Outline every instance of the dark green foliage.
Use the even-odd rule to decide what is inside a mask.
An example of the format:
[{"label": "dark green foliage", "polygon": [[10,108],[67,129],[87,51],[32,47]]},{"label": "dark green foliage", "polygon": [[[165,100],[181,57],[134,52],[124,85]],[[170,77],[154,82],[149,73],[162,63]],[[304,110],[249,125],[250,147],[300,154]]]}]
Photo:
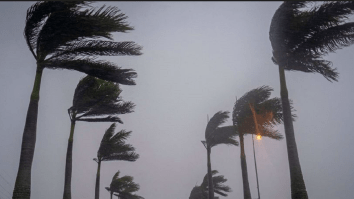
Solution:
[{"label": "dark green foliage", "polygon": [[120,42],[106,41],[113,40],[112,32],[120,32],[124,33],[134,29],[126,22],[127,16],[121,12],[118,8],[109,6],[103,6],[97,9],[89,7],[90,3],[81,1],[73,2],[48,1],[35,3],[28,9],[24,34],[29,48],[40,66],[53,69],[65,69],[76,70],[106,80],[128,85],[135,85],[133,78],[137,77],[133,69],[122,69],[118,67],[113,63],[95,60],[97,56],[137,55],[142,55],[141,51],[142,47],[131,41]]},{"label": "dark green foliage", "polygon": [[238,146],[238,142],[235,139],[236,133],[235,135],[235,131],[233,131],[233,127],[218,127],[222,124],[229,118],[228,113],[230,112],[224,111],[226,112],[219,111],[212,117],[208,123],[206,128],[205,135],[206,142],[209,147],[212,147],[221,144],[234,145]]},{"label": "dark green foliage", "polygon": [[115,128],[116,126],[114,122],[106,131],[102,139],[99,149],[97,153],[97,160],[100,161],[125,160],[123,161],[134,161],[138,159],[139,155],[134,152],[135,150],[133,146],[125,143],[125,140],[130,136],[131,132],[131,131],[126,132],[125,130],[122,130],[114,134]]},{"label": "dark green foliage", "polygon": [[131,176],[127,176],[119,177],[120,172],[118,171],[113,177],[109,187],[106,187],[106,190],[110,192],[111,194],[116,193],[118,194],[114,194],[119,197],[117,198],[124,199],[144,199],[143,197],[133,194],[135,192],[139,190],[140,188],[138,184],[134,182],[133,181],[133,177]]},{"label": "dark green foliage", "polygon": [[[219,172],[216,170],[212,170],[212,173],[213,177],[212,177],[214,189],[213,189],[215,194],[216,193],[222,196],[226,197],[228,193],[232,191],[230,187],[223,184],[228,180],[222,175],[217,176],[213,176]],[[208,199],[208,175],[207,173],[204,177],[203,181],[200,186],[195,186],[192,190],[189,199]],[[214,197],[214,199],[216,199],[219,197]]]},{"label": "dark green foliage", "polygon": [[99,122],[118,122],[123,123],[117,115],[122,114],[131,113],[135,105],[131,102],[123,102],[120,96],[121,91],[117,83],[105,81],[91,76],[87,76],[80,81],[75,90],[73,101],[73,106],[69,108],[69,114],[72,120],[78,121]]},{"label": "dark green foliage", "polygon": [[337,81],[338,73],[335,68],[331,68],[332,64],[329,60],[324,60],[322,57],[330,52],[334,52],[338,49],[351,45],[354,41],[354,22],[346,23],[349,15],[353,13],[354,2],[348,1],[339,1],[325,2],[321,5],[315,6],[308,10],[302,9],[308,6],[309,2],[296,2],[284,2],[277,10],[272,19],[269,35],[273,50],[273,55],[272,60],[281,66],[286,70],[295,70],[304,72],[319,73],[323,75],[329,81],[333,80]]},{"label": "dark green foliage", "polygon": [[[273,89],[268,86],[262,86],[246,93],[239,99],[235,103],[233,110],[233,123],[234,127],[238,133],[247,134],[255,134],[255,126],[252,112],[250,108],[251,104],[254,108],[257,115],[264,116],[268,113],[271,112],[273,116],[271,120],[261,123],[259,127],[263,130],[260,132],[264,134],[261,135],[270,137],[274,139],[280,139],[283,137],[277,131],[273,129],[273,125],[281,124],[283,121],[283,117],[281,101],[279,98],[269,98]],[[293,120],[297,116],[293,113]]]}]

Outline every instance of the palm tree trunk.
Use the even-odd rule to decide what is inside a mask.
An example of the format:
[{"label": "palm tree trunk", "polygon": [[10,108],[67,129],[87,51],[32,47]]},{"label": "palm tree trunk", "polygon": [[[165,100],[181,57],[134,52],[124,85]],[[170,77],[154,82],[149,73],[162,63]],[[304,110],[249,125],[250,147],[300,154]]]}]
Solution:
[{"label": "palm tree trunk", "polygon": [[95,199],[99,199],[99,194],[100,178],[100,174],[101,162],[102,161],[98,160],[98,165],[96,177],[96,181],[95,192]]},{"label": "palm tree trunk", "polygon": [[[66,162],[65,173],[64,190],[63,199],[71,199],[71,186],[72,168],[72,156],[73,144],[73,140],[75,125],[75,120],[72,119],[71,121],[71,125],[70,136],[68,140],[68,145],[67,149]],[[75,116],[72,117],[75,118]]]},{"label": "palm tree trunk", "polygon": [[242,173],[243,185],[244,199],[251,199],[251,195],[248,178],[247,166],[245,153],[244,148],[244,138],[242,133],[239,134],[240,139],[241,157],[241,167]]},{"label": "palm tree trunk", "polygon": [[42,66],[37,66],[36,74],[33,89],[31,95],[28,109],[26,119],[23,135],[21,149],[20,161],[17,175],[12,198],[15,199],[29,199],[31,191],[31,170],[34,154],[36,139],[37,118],[38,114],[38,107],[40,88],[41,81],[43,70]]},{"label": "palm tree trunk", "polygon": [[113,193],[111,190],[110,195],[110,199],[112,199]]},{"label": "palm tree trunk", "polygon": [[308,199],[306,188],[303,177],[299,160],[297,148],[295,138],[293,124],[292,120],[291,109],[288,97],[288,93],[286,83],[284,68],[279,65],[280,84],[281,90],[281,96],[283,112],[284,122],[285,134],[287,146],[288,157],[290,173],[291,183],[291,193],[292,199]]},{"label": "palm tree trunk", "polygon": [[211,165],[211,161],[210,157],[211,153],[211,149],[208,145],[207,148],[207,161],[208,177],[208,189],[209,195],[208,193],[209,199],[214,199],[214,189],[212,177]]}]

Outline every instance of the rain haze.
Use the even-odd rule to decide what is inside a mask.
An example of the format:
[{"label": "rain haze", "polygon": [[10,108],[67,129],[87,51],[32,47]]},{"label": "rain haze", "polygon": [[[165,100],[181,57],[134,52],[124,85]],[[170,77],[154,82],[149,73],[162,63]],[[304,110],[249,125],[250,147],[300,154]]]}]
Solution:
[{"label": "rain haze", "polygon": [[[252,89],[265,85],[273,88],[271,97],[280,97],[279,68],[271,61],[272,49],[269,38],[269,29],[272,16],[282,2],[123,2],[109,1],[92,4],[98,6],[105,4],[117,7],[128,16],[127,22],[136,29],[127,33],[114,33],[114,41],[133,41],[144,47],[142,56],[123,56],[101,57],[100,60],[109,60],[124,68],[134,69],[138,75],[135,86],[121,85],[123,101],[131,101],[136,105],[134,112],[120,116],[124,124],[117,124],[116,132],[122,129],[133,132],[127,142],[135,147],[140,157],[136,162],[112,161],[102,163],[100,187],[100,198],[109,198],[109,193],[104,189],[109,185],[114,174],[119,170],[122,175],[131,175],[141,187],[137,194],[147,199],[188,199],[194,185],[200,185],[207,170],[207,153],[201,141],[205,139],[205,129],[209,118],[219,111],[229,111],[231,115],[236,99]],[[339,71],[339,81],[331,83],[319,74],[296,72],[286,72],[288,91],[297,115],[294,127],[300,161],[308,195],[312,199],[348,199],[354,196],[353,121],[354,45],[325,56]],[[36,62],[28,48],[23,33],[27,9],[35,2],[0,2],[0,61],[1,66],[0,81],[0,198],[11,198],[18,169],[23,131],[29,101],[34,82]],[[36,147],[32,168],[31,198],[35,199],[60,198],[63,194],[66,151],[70,128],[70,121],[67,110],[71,107],[75,89],[79,81],[87,75],[76,71],[45,69],[43,73],[39,105]],[[111,122],[100,123],[77,122],[75,130],[73,156],[72,198],[94,198],[97,164],[94,160],[103,135]],[[288,159],[285,139],[279,141],[265,138],[255,143],[260,192],[262,199],[290,199],[290,180]],[[212,170],[218,170],[227,180],[226,184],[232,189],[227,198],[242,199],[243,194],[239,147],[220,145],[213,148],[211,155]],[[245,139],[245,151],[247,159],[248,175],[252,198],[258,198],[252,144],[252,138],[249,134]],[[277,129],[284,136],[284,125],[277,125]],[[232,125],[231,116],[224,125]]]}]

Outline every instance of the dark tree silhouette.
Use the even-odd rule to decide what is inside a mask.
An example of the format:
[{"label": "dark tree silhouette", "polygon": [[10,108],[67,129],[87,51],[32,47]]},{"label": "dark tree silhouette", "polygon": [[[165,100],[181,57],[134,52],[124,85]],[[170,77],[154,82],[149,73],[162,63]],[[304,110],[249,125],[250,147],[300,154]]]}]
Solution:
[{"label": "dark tree silhouette", "polygon": [[256,134],[278,140],[282,139],[283,137],[277,130],[273,129],[273,126],[282,122],[283,118],[280,98],[275,98],[269,99],[271,92],[273,89],[267,86],[263,86],[252,90],[243,95],[239,100],[236,100],[233,110],[233,125],[235,130],[239,137],[240,141],[240,153],[243,185],[244,199],[251,199],[251,196],[248,178],[247,165],[245,153],[244,148],[244,136],[247,134]]},{"label": "dark tree silhouette", "polygon": [[120,114],[124,114],[133,112],[134,104],[131,102],[123,102],[120,96],[121,91],[117,83],[105,81],[88,75],[79,82],[75,90],[73,101],[73,105],[68,110],[71,122],[70,136],[68,140],[68,146],[67,151],[65,172],[64,191],[64,198],[70,198],[71,194],[72,161],[72,156],[74,133],[76,121],[95,122],[118,122],[123,123],[118,116]]},{"label": "dark tree silhouette", "polygon": [[[216,193],[222,196],[226,197],[228,193],[232,191],[230,187],[223,184],[228,180],[222,175],[217,176],[213,176],[219,172],[217,170],[213,170],[212,172],[213,178],[212,176],[213,184],[214,188],[213,186],[214,193]],[[206,174],[200,186],[195,186],[192,190],[189,199],[208,199],[208,174]],[[218,199],[220,197],[215,197],[214,195],[214,199]]]},{"label": "dark tree silhouette", "polygon": [[31,170],[35,147],[39,96],[42,74],[44,68],[55,69],[66,69],[79,71],[106,80],[128,85],[135,85],[134,79],[138,75],[131,69],[122,69],[114,64],[109,62],[96,60],[96,56],[139,55],[141,55],[141,47],[130,41],[126,42],[114,42],[108,40],[113,40],[112,32],[126,32],[134,29],[125,22],[126,17],[117,7],[108,7],[102,6],[98,10],[88,6],[89,3],[82,1],[45,1],[35,3],[27,10],[26,23],[24,31],[24,36],[30,51],[33,55],[36,61],[36,74],[33,89],[30,98],[22,140],[20,161],[16,180],[13,193],[13,199],[29,199],[31,191]]},{"label": "dark tree silhouette", "polygon": [[291,117],[291,111],[285,77],[285,70],[292,71],[299,71],[309,73],[318,73],[322,75],[329,81],[337,81],[338,73],[332,66],[331,62],[322,58],[323,56],[354,43],[354,23],[350,22],[346,23],[348,16],[353,14],[354,2],[348,1],[326,2],[307,10],[303,9],[310,3],[306,2],[289,1],[282,4],[276,11],[272,19],[270,27],[269,36],[273,51],[272,61],[279,66],[280,84],[282,105],[284,116],[284,124],[289,163],[291,186],[291,195],[292,199],[308,199],[308,196],[300,165],[294,131],[293,124]]},{"label": "dark tree silhouette", "polygon": [[133,193],[139,190],[140,188],[138,184],[133,182],[133,177],[131,176],[124,176],[119,178],[119,176],[120,172],[118,171],[113,177],[112,181],[109,187],[106,187],[106,190],[110,192],[110,198],[112,199],[113,193],[116,193],[115,196],[118,196],[119,199],[144,199],[144,198]]},{"label": "dark tree silhouette", "polygon": [[205,147],[207,151],[207,158],[208,184],[209,182],[208,187],[210,187],[209,191],[208,189],[209,194],[209,198],[214,198],[214,192],[213,188],[214,188],[212,179],[211,160],[211,148],[215,146],[220,144],[233,145],[238,146],[238,142],[235,139],[236,136],[234,131],[233,126],[229,127],[218,127],[222,124],[229,118],[228,113],[230,112],[224,111],[226,112],[219,111],[209,120],[205,131],[205,141],[201,141]]},{"label": "dark tree silhouette", "polygon": [[136,161],[140,156],[134,152],[135,148],[131,145],[124,142],[130,135],[132,131],[126,132],[124,129],[114,134],[115,128],[116,126],[114,122],[106,131],[102,139],[99,149],[97,153],[97,158],[93,158],[98,164],[96,178],[95,195],[95,199],[99,199],[100,174],[101,164],[102,161]]}]

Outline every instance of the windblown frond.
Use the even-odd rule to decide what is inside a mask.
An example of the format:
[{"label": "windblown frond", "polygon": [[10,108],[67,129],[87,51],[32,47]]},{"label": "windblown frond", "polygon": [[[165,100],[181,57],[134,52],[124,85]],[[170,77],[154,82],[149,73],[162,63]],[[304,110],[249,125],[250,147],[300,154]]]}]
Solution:
[{"label": "windblown frond", "polygon": [[260,87],[252,90],[244,94],[241,98],[236,101],[233,110],[233,125],[238,128],[240,128],[243,124],[243,120],[252,116],[252,113],[249,107],[249,103],[254,104],[255,108],[258,108],[257,104],[260,104],[264,102],[269,98],[271,94],[272,88],[268,86],[262,86]]},{"label": "windblown frond", "polygon": [[100,8],[93,8],[89,6],[90,3],[82,1],[69,2],[53,1],[38,2],[31,6],[27,11],[26,24],[24,35],[29,48],[36,60],[38,66],[54,69],[63,69],[76,70],[105,80],[127,85],[135,85],[134,79],[137,74],[131,69],[121,69],[112,63],[101,61],[95,61],[96,56],[138,55],[142,55],[141,51],[142,47],[131,41],[117,42],[102,40],[103,39],[113,40],[112,32],[120,32],[124,33],[134,29],[126,22],[127,16],[116,7],[102,5]]},{"label": "windblown frond", "polygon": [[89,2],[81,1],[46,1],[42,2],[37,2],[27,9],[26,24],[24,31],[24,35],[28,46],[33,55],[37,58],[35,54],[35,50],[39,50],[37,48],[38,37],[41,30],[43,26],[46,22],[46,20],[52,13],[61,12],[65,12],[69,11],[72,12],[76,12],[84,6],[89,5]]},{"label": "windblown frond", "polygon": [[[222,196],[227,196],[227,192],[228,193],[232,191],[230,187],[223,184],[228,180],[222,175],[217,176],[213,176],[219,172],[216,170],[212,170],[212,175],[213,175],[212,179],[213,179],[214,192]],[[207,174],[206,174],[203,179],[203,181],[200,186],[195,186],[192,190],[189,199],[207,199],[208,197],[208,178]]]},{"label": "windblown frond", "polygon": [[212,135],[210,136],[209,143],[210,147],[213,147],[220,144],[233,145],[238,146],[239,143],[238,142],[236,139],[237,135],[238,135],[234,126],[223,126],[225,127],[220,127],[216,129]]},{"label": "windblown frond", "polygon": [[350,22],[346,23],[349,15],[353,13],[354,6],[354,2],[350,1],[329,1],[316,6],[309,10],[300,11],[299,9],[304,7],[306,3],[301,3],[300,6],[295,6],[299,3],[285,2],[278,8],[273,17],[270,28],[269,35],[273,50],[273,55],[272,59],[275,64],[278,64],[286,70],[290,70],[315,73],[319,73],[325,77],[328,81],[337,81],[338,75],[335,68],[332,68],[332,62],[322,59],[323,56],[354,43],[354,23]]},{"label": "windblown frond", "polygon": [[87,56],[106,56],[129,55],[141,55],[142,47],[131,41],[121,42],[117,42],[97,40],[85,40],[83,41],[74,41],[67,44],[69,45],[64,46],[59,49],[52,55],[50,59],[61,57],[66,57]]},{"label": "windblown frond", "polygon": [[[269,99],[270,93],[273,89],[267,86],[263,86],[252,90],[243,95],[240,99],[236,101],[233,112],[233,124],[236,130],[236,132],[244,134],[260,134],[264,136],[279,140],[283,138],[283,137],[278,131],[274,129],[275,125],[283,123],[283,117],[281,99],[279,98],[273,98]],[[292,114],[293,118],[293,121],[296,116],[295,114]],[[292,112],[295,111],[291,105]],[[259,131],[256,130],[256,124]],[[289,102],[292,104],[292,101]]]},{"label": "windblown frond", "polygon": [[114,125],[112,124],[111,126],[106,132],[102,139],[99,149],[97,153],[97,157],[99,161],[108,161],[117,160],[132,161],[136,161],[139,157],[139,155],[135,153],[135,149],[132,145],[128,144],[125,143],[125,140],[130,136],[131,132],[132,131],[128,131],[122,130],[115,134],[111,132],[115,130],[110,128]]},{"label": "windblown frond", "polygon": [[226,121],[229,117],[228,114],[230,113],[227,111],[224,112],[220,111],[214,114],[214,115],[209,121],[206,128],[205,133],[205,138],[208,142],[208,140],[210,136],[216,129],[218,127]]},{"label": "windblown frond", "polygon": [[[118,193],[114,195],[116,195],[123,199],[143,199],[143,197],[133,194],[133,192],[139,191],[140,187],[137,183],[133,182],[134,178],[131,176],[124,176],[120,178],[119,177],[115,175],[113,178],[111,183],[109,187],[106,187],[107,191],[111,192],[112,193]],[[119,170],[117,173],[119,174]]]},{"label": "windblown frond", "polygon": [[113,63],[105,61],[96,61],[92,59],[85,59],[63,60],[58,60],[54,59],[54,60],[47,61],[42,65],[50,69],[66,69],[79,71],[87,74],[94,77],[97,77],[104,80],[126,85],[135,85],[135,81],[132,79],[137,77],[137,73],[132,69],[122,69],[118,67]]},{"label": "windblown frond", "polygon": [[86,76],[85,78],[81,79],[75,90],[73,101],[73,106],[69,108],[69,113],[72,119],[76,121],[97,122],[116,122],[123,123],[121,119],[116,115],[121,114],[132,113],[135,105],[131,102],[123,102],[119,96],[122,91],[116,83],[103,80],[90,76]]}]

